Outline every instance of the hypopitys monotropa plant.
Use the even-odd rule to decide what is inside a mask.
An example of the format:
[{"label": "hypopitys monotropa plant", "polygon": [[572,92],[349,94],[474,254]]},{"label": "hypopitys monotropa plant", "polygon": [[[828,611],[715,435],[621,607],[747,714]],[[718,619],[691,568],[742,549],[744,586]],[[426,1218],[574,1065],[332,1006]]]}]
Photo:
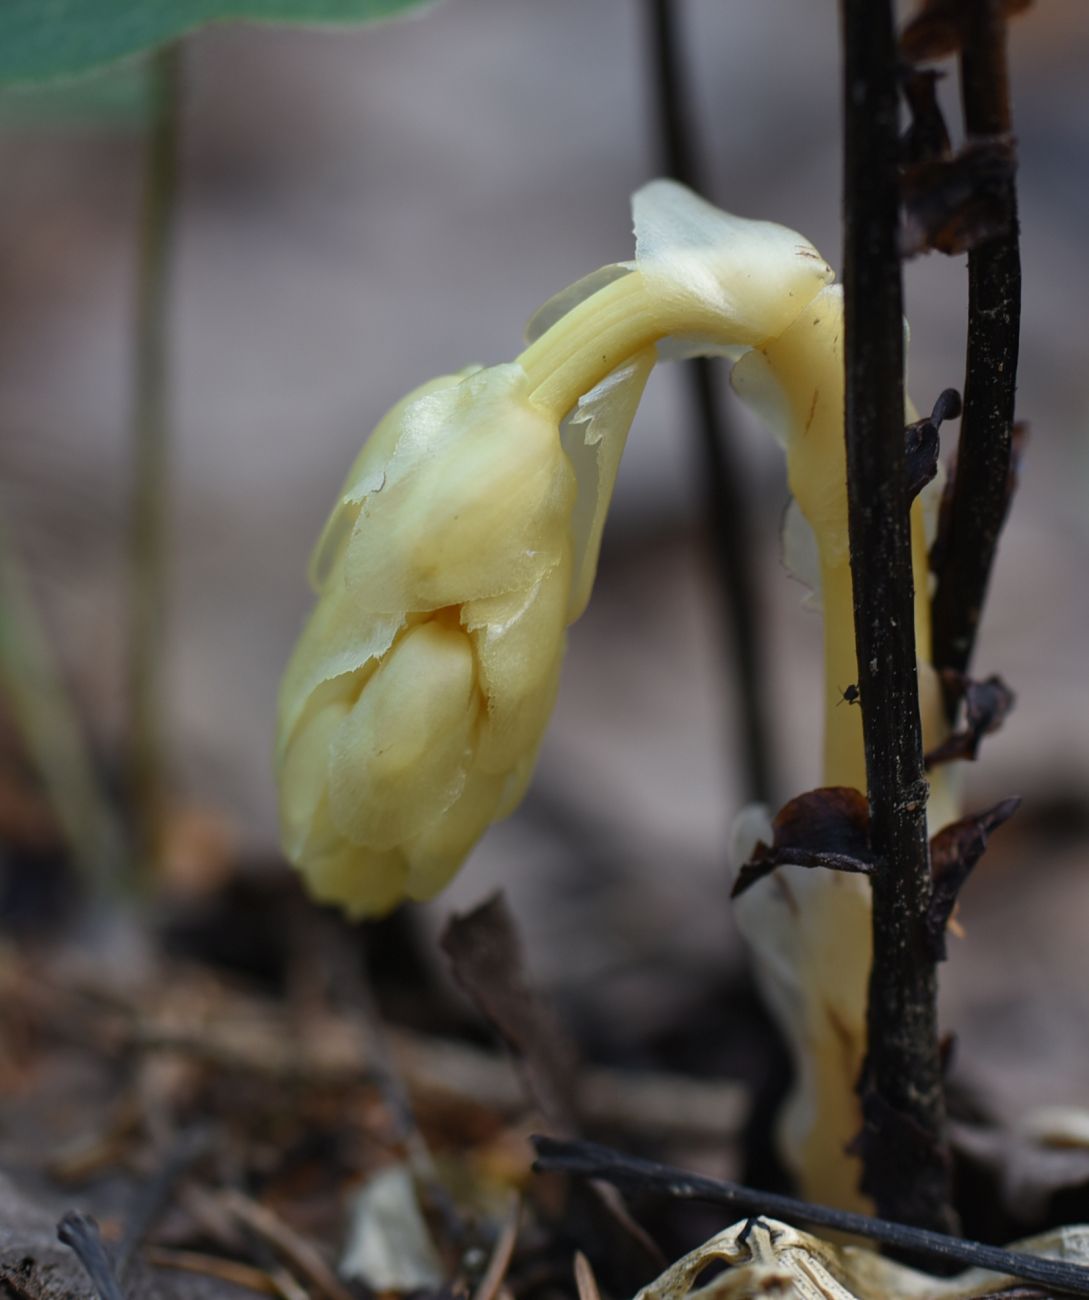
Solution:
[{"label": "hypopitys monotropa plant", "polygon": [[[675,183],[657,181],[633,197],[637,257],[584,278],[545,305],[530,324],[530,343],[514,361],[434,379],[401,401],[380,422],[350,471],[316,548],[310,574],[319,598],[286,672],[280,698],[277,756],[283,845],[318,900],[341,904],[352,916],[380,915],[405,899],[428,899],[442,888],[492,821],[509,814],[525,793],[556,693],[568,626],[587,607],[605,520],[626,436],[654,362],[669,355],[724,355],[734,360],[734,387],[767,419],[786,449],[793,508],[788,550],[816,553],[813,576],[825,613],[825,784],[866,788],[859,710],[840,707],[842,686],[857,679],[847,535],[841,297],[828,264],[805,238],[779,225],[727,216]],[[867,882],[857,877],[784,868],[778,891],[752,891],[738,911],[771,1005],[792,1046],[798,1080],[783,1130],[784,1152],[807,1196],[843,1205],[858,1204],[857,1170],[844,1149],[860,1125],[854,1086],[865,1045],[865,993],[871,946]],[[929,646],[924,503],[913,505],[917,645]],[[927,747],[942,739],[942,711],[932,671],[920,664],[920,688]],[[936,827],[952,814],[951,802],[937,779],[929,808]],[[744,817],[743,829],[762,831],[766,813]],[[783,905],[784,889],[805,896],[800,910]]]}]

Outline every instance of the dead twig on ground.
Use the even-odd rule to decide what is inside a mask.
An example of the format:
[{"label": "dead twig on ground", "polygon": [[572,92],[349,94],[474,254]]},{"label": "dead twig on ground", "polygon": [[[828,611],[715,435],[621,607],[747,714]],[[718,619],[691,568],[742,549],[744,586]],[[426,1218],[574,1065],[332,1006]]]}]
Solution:
[{"label": "dead twig on ground", "polygon": [[617,1152],[594,1143],[558,1140],[540,1136],[532,1138],[538,1156],[533,1167],[537,1172],[564,1173],[583,1178],[607,1181],[630,1193],[649,1193],[721,1205],[737,1215],[767,1215],[792,1224],[803,1224],[863,1237],[938,1262],[988,1269],[997,1273],[1041,1284],[1057,1294],[1089,1297],[1089,1267],[1007,1250],[916,1227],[807,1202],[700,1175]]},{"label": "dead twig on ground", "polygon": [[97,1222],[91,1216],[75,1211],[69,1211],[59,1222],[57,1228],[57,1239],[74,1252],[85,1270],[101,1300],[125,1300],[112,1263],[103,1244]]},{"label": "dead twig on ground", "polygon": [[507,1274],[516,1245],[521,1213],[521,1199],[516,1193],[511,1196],[511,1205],[498,1237],[486,1270],[473,1295],[473,1300],[497,1300]]},{"label": "dead twig on ground", "polygon": [[228,1214],[253,1232],[277,1252],[291,1267],[328,1300],[355,1300],[350,1291],[339,1279],[315,1248],[271,1210],[233,1188],[220,1192],[218,1198],[223,1208]]},{"label": "dead twig on ground", "polygon": [[582,1252],[577,1251],[574,1258],[574,1272],[579,1300],[601,1300],[600,1291],[590,1262]]},{"label": "dead twig on ground", "polygon": [[154,1267],[193,1273],[212,1278],[262,1294],[275,1296],[281,1294],[280,1289],[265,1270],[246,1263],[200,1252],[156,1246],[149,1246],[145,1252],[145,1260]]}]

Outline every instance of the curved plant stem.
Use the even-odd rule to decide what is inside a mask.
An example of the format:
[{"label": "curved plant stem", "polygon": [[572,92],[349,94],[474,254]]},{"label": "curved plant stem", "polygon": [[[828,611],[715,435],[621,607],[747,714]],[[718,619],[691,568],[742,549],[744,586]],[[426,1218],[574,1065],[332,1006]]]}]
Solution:
[{"label": "curved plant stem", "polygon": [[[943,537],[943,556],[934,598],[934,664],[963,674],[969,667],[999,536],[1008,508],[1011,474],[1011,450],[1019,344],[1021,277],[1015,178],[1011,174],[1003,195],[1008,221],[1007,234],[974,247],[969,254],[969,309],[964,407],[951,501]],[[968,138],[1009,137],[1012,129],[1007,62],[1006,22],[1001,0],[974,0],[963,6],[966,22],[960,68],[965,127]],[[956,705],[950,700],[946,707],[952,721]]]},{"label": "curved plant stem", "polygon": [[873,853],[877,863],[872,878],[874,952],[867,1017],[868,1051],[860,1086],[863,1104],[863,1189],[874,1198],[879,1215],[922,1227],[948,1230],[952,1222],[937,1025],[935,964],[927,945],[926,922],[931,886],[913,615],[913,581],[904,431],[902,290],[898,240],[897,60],[891,0],[841,0],[844,50],[845,171],[844,178],[844,264],[847,460],[850,546],[855,628]]},{"label": "curved plant stem", "polygon": [[[700,484],[726,642],[732,647],[735,665],[735,691],[739,720],[736,744],[748,800],[771,801],[775,786],[766,684],[760,666],[765,661],[754,558],[757,553],[741,458],[737,455],[723,414],[718,372],[705,357],[686,362],[690,404],[698,434]],[[677,16],[677,0],[648,0],[647,31],[651,47],[655,106],[662,164],[667,175],[702,193],[703,188],[691,111],[685,98]]]},{"label": "curved plant stem", "polygon": [[173,44],[156,56],[152,74],[153,112],[148,142],[139,256],[139,273],[135,321],[136,346],[131,439],[133,480],[129,540],[129,731],[127,761],[128,789],[132,803],[134,864],[138,879],[153,873],[161,844],[165,775],[162,669],[164,659],[168,540],[169,468],[168,370],[167,347],[170,292],[170,261],[177,191],[179,47]]}]

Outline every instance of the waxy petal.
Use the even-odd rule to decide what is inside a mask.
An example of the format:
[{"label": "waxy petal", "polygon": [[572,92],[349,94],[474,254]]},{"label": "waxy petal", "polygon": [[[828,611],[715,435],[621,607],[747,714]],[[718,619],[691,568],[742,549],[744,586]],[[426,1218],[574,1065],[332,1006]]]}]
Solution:
[{"label": "waxy petal", "polygon": [[390,849],[424,830],[451,806],[463,789],[470,756],[470,743],[480,707],[472,647],[464,630],[432,621],[409,628],[371,678],[333,736],[330,744],[328,776],[331,814],[339,831],[351,842],[378,850]]},{"label": "waxy petal", "polygon": [[309,569],[310,583],[317,593],[323,590],[341,556],[367,495],[380,490],[385,482],[387,467],[404,427],[406,414],[420,399],[454,386],[482,367],[470,367],[456,374],[441,376],[418,387],[394,405],[385,415],[367,440],[347,474],[334,507],[312,552]]},{"label": "waxy petal", "polygon": [[524,333],[527,342],[533,342],[578,306],[612,283],[631,274],[635,270],[634,262],[609,264],[583,277],[550,298],[536,311],[527,323]]},{"label": "waxy petal", "polygon": [[706,335],[709,344],[758,344],[781,333],[833,276],[832,270],[814,246],[795,232],[775,223],[752,220],[725,213],[676,182],[660,179],[641,188],[633,197],[633,215],[636,240],[636,265],[670,324],[663,334]]},{"label": "waxy petal", "polygon": [[505,775],[487,772],[478,766],[469,773],[460,794],[443,816],[406,844],[404,851],[408,866],[404,889],[409,898],[419,901],[430,899],[442,890],[459,868],[486,826],[496,817],[505,784]]},{"label": "waxy petal", "polygon": [[375,613],[437,609],[530,586],[559,562],[567,540],[567,526],[575,493],[573,474],[548,416],[524,399],[522,374],[516,364],[482,371],[413,403],[404,413],[395,452],[387,463],[384,485],[366,497],[344,554],[344,577],[363,607]]},{"label": "waxy petal", "polygon": [[561,441],[574,469],[578,488],[571,524],[575,568],[567,618],[571,623],[583,614],[590,597],[597,568],[604,527],[628,433],[656,358],[652,350],[642,351],[583,397],[561,425]]},{"label": "waxy petal", "polygon": [[499,775],[509,770],[525,750],[537,747],[553,706],[564,649],[571,573],[570,554],[566,550],[559,564],[529,590],[465,604],[461,619],[472,638],[478,662],[479,681],[486,707],[477,744],[477,762],[482,769]]},{"label": "waxy petal", "polygon": [[409,873],[408,864],[403,853],[396,850],[378,852],[345,842],[333,851],[308,857],[303,867],[308,889],[317,901],[341,905],[352,919],[385,914],[404,899]]},{"label": "waxy petal", "polygon": [[282,753],[307,709],[312,696],[328,683],[352,677],[351,688],[357,691],[392,645],[405,620],[403,615],[376,616],[361,608],[358,600],[339,575],[331,578],[297,644],[284,675],[279,694],[278,752]]}]

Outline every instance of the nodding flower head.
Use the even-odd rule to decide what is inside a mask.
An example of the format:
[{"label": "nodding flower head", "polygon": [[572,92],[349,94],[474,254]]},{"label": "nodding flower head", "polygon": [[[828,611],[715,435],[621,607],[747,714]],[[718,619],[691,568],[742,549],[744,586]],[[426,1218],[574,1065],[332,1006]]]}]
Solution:
[{"label": "nodding flower head", "polygon": [[280,695],[277,759],[283,844],[318,899],[342,904],[353,915],[382,914],[405,898],[426,899],[442,888],[491,821],[511,811],[525,793],[556,693],[568,626],[585,607],[592,586],[605,518],[627,432],[658,353],[736,353],[779,336],[833,274],[810,243],[784,227],[727,216],[673,182],[654,182],[634,196],[636,259],[604,268],[552,299],[531,323],[530,343],[514,362],[442,377],[409,394],[382,419],[350,471],[315,551],[311,573],[318,599],[286,672]]},{"label": "nodding flower head", "polygon": [[576,492],[573,471],[547,415],[526,401],[524,376],[515,364],[435,380],[403,401],[383,420],[353,467],[315,553],[312,572],[319,599],[287,670],[281,693],[279,751],[282,825],[286,851],[305,872],[314,894],[362,915],[386,910],[405,897],[426,898],[440,888],[490,821],[515,805],[525,788],[556,689],[563,650],[572,561],[570,523]]}]

